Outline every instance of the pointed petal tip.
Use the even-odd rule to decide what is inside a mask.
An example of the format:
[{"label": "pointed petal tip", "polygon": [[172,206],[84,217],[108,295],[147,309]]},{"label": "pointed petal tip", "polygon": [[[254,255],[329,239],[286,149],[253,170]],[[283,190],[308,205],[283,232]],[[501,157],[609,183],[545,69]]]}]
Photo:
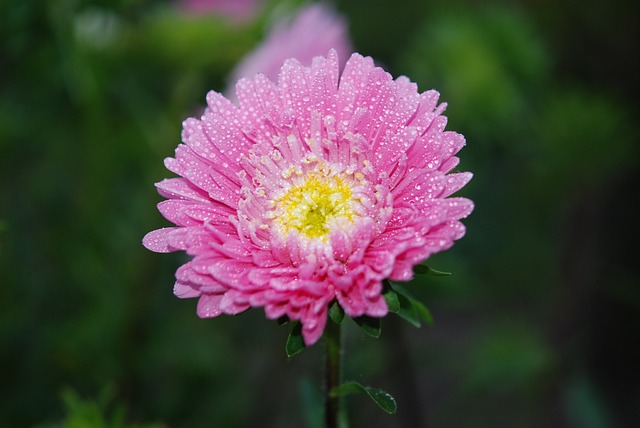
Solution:
[{"label": "pointed petal tip", "polygon": [[197,315],[201,318],[211,318],[216,317],[222,314],[224,312],[220,306],[220,302],[224,295],[214,295],[204,294],[199,297],[197,308]]},{"label": "pointed petal tip", "polygon": [[201,292],[197,290],[186,284],[178,281],[174,285],[173,292],[176,297],[183,299],[188,298],[192,298],[200,296]]},{"label": "pointed petal tip", "polygon": [[167,235],[176,229],[175,227],[169,227],[152,231],[148,233],[143,237],[142,242],[143,246],[149,250],[154,252],[161,253],[167,253],[172,252],[177,250],[168,246]]}]

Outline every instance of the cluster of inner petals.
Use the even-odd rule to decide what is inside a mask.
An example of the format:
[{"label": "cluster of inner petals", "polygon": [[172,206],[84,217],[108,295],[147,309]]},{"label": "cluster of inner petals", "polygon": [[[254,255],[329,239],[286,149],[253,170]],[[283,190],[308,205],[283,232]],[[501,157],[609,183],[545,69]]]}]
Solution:
[{"label": "cluster of inner petals", "polygon": [[325,241],[328,234],[331,230],[348,228],[352,223],[357,214],[353,206],[356,201],[353,198],[354,194],[350,185],[349,178],[342,175],[330,175],[320,169],[302,176],[293,178],[291,187],[283,189],[282,194],[276,197],[274,201],[274,208],[267,216],[272,219],[272,225],[281,235],[287,235],[293,231],[310,238],[315,238]]},{"label": "cluster of inner petals", "polygon": [[360,227],[362,221],[379,219],[378,225],[385,223],[389,209],[388,189],[382,192],[379,188],[379,178],[371,166],[371,162],[354,145],[341,141],[323,140],[322,146],[330,150],[349,144],[349,154],[339,159],[330,160],[314,139],[302,140],[289,134],[284,140],[285,148],[282,143],[263,146],[260,153],[253,152],[243,159],[247,176],[239,174],[243,185],[238,219],[247,236],[265,249],[275,242],[291,242],[293,238],[308,256],[318,250],[322,254],[331,247],[331,233],[337,231],[348,236]]}]

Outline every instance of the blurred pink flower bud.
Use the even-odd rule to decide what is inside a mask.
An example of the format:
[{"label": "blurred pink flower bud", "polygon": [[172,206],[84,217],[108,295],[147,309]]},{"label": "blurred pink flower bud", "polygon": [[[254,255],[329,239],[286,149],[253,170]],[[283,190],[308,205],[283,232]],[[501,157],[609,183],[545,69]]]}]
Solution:
[{"label": "blurred pink flower bud", "polygon": [[313,57],[326,55],[332,48],[337,52],[340,63],[344,64],[350,55],[352,48],[345,19],[327,5],[317,3],[302,7],[294,16],[287,17],[278,21],[271,30],[262,43],[258,46],[241,61],[231,73],[229,77],[229,88],[226,94],[231,95],[235,82],[244,77],[252,77],[259,73],[265,74],[270,80],[276,80],[283,62],[289,58],[296,58],[302,65],[309,66]]}]

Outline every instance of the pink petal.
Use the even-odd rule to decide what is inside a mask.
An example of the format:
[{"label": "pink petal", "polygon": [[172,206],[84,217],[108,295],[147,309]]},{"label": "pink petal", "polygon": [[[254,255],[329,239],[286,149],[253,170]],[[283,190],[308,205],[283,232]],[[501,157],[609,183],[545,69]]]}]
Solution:
[{"label": "pink petal", "polygon": [[230,290],[225,293],[219,303],[219,308],[226,314],[231,315],[235,315],[245,311],[250,307],[249,302],[248,296],[241,293],[239,293],[234,290]]},{"label": "pink petal", "polygon": [[372,317],[378,317],[378,318],[386,316],[388,312],[388,307],[385,300],[382,296],[378,295],[377,297],[373,299],[368,301],[367,304],[365,314]]},{"label": "pink petal", "polygon": [[174,178],[170,179],[165,179],[155,185],[162,196],[173,199],[182,199],[204,203],[209,201],[205,192],[192,185],[189,181],[183,178]]},{"label": "pink petal", "polygon": [[[200,273],[195,269],[196,265],[195,261],[191,261],[181,266],[176,272],[176,278],[181,285],[197,290],[198,295],[203,293],[210,294],[220,294],[225,292],[229,288],[225,287],[209,275]],[[181,287],[179,291],[185,291]],[[174,287],[174,293],[177,291]]]},{"label": "pink petal", "polygon": [[440,195],[441,199],[447,197],[456,192],[463,187],[470,181],[473,176],[473,174],[469,172],[460,172],[462,173],[450,174],[446,176],[445,187],[443,191]]},{"label": "pink petal", "polygon": [[317,342],[322,335],[327,321],[327,311],[325,310],[318,314],[312,314],[312,315],[307,312],[307,316],[302,320],[302,333],[304,341],[306,346],[310,346]]},{"label": "pink petal", "polygon": [[389,278],[394,281],[408,281],[412,279],[414,275],[413,268],[413,263],[405,261],[401,258],[398,258],[391,273],[390,272]]},{"label": "pink petal", "polygon": [[209,318],[216,317],[223,313],[222,309],[220,307],[220,303],[223,295],[211,294],[205,294],[199,297],[197,308],[197,313],[199,317],[204,318]]},{"label": "pink petal", "polygon": [[165,253],[172,252],[178,250],[177,248],[171,247],[168,244],[167,236],[180,228],[171,227],[155,230],[146,234],[142,242],[145,247],[150,250],[156,252],[161,253]]},{"label": "pink petal", "polygon": [[193,288],[187,284],[182,283],[178,281],[174,284],[173,294],[180,298],[192,298],[200,296],[201,292],[194,288]]},{"label": "pink petal", "polygon": [[465,218],[473,211],[474,207],[473,202],[468,199],[459,197],[457,198],[448,198],[443,201],[443,203],[448,209],[447,213],[447,217],[451,220],[456,220],[460,219]]}]

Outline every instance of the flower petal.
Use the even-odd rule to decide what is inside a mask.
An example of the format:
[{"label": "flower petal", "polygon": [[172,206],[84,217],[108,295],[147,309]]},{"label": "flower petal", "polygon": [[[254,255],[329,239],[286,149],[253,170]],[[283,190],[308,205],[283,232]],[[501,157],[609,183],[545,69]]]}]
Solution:
[{"label": "flower petal", "polygon": [[199,317],[204,318],[209,318],[216,317],[223,313],[220,304],[223,295],[217,294],[205,294],[199,297],[197,308],[197,313]]},{"label": "flower petal", "polygon": [[155,252],[162,253],[166,253],[176,251],[178,250],[178,248],[174,248],[168,245],[167,236],[171,233],[179,229],[180,228],[174,227],[169,227],[152,231],[146,234],[143,239],[143,245],[148,249]]}]

